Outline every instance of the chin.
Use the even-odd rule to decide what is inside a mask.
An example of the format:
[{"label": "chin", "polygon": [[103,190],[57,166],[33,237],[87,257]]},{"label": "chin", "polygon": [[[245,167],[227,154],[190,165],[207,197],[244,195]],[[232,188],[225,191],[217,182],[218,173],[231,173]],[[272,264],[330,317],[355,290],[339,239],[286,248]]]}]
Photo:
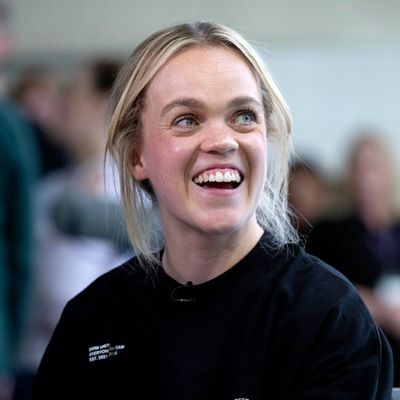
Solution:
[{"label": "chin", "polygon": [[250,219],[248,216],[247,218],[241,217],[239,219],[237,215],[225,215],[222,213],[215,216],[209,216],[199,223],[198,227],[200,231],[206,234],[211,235],[229,235],[239,231],[247,226]]}]

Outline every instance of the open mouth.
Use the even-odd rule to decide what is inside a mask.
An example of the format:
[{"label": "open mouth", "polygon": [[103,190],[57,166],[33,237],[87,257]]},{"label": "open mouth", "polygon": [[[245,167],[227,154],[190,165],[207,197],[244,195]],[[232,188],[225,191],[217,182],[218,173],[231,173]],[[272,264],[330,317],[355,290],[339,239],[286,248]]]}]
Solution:
[{"label": "open mouth", "polygon": [[243,177],[241,175],[238,170],[232,169],[220,169],[214,170],[206,171],[194,177],[193,180],[194,183],[201,187],[209,188],[222,189],[235,189],[240,186],[241,182],[243,181]]}]

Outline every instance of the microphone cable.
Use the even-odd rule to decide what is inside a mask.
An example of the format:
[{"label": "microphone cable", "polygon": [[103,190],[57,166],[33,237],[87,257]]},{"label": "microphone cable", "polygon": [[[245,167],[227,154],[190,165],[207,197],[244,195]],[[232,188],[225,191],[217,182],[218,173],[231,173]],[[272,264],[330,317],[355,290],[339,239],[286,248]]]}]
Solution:
[{"label": "microphone cable", "polygon": [[179,296],[177,295],[177,291],[180,290],[187,288],[189,288],[193,286],[193,282],[189,281],[184,285],[182,285],[177,287],[172,290],[170,296],[172,300],[172,301],[176,302],[187,303],[196,302],[197,299],[194,297],[185,297]]}]

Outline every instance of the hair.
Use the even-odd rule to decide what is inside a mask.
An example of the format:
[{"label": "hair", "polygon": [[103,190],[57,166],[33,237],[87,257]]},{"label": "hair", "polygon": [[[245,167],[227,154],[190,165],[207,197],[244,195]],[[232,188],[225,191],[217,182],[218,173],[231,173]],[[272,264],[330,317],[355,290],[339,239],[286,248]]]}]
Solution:
[{"label": "hair", "polygon": [[289,165],[289,185],[292,178],[294,176],[299,172],[301,173],[303,172],[319,181],[319,182],[324,183],[325,179],[319,165],[315,161],[311,159],[302,157],[298,157],[293,160]]},{"label": "hair", "polygon": [[223,25],[207,22],[197,22],[173,26],[156,32],[139,44],[122,69],[116,81],[112,97],[112,113],[107,148],[117,164],[121,195],[124,207],[128,232],[134,249],[142,264],[157,264],[159,260],[151,253],[155,250],[151,247],[157,230],[147,221],[149,200],[157,209],[157,201],[148,183],[135,180],[132,175],[132,162],[136,151],[141,142],[141,114],[147,89],[155,76],[171,58],[185,50],[196,47],[222,47],[232,49],[240,53],[253,69],[259,80],[267,126],[267,136],[274,148],[271,159],[268,156],[268,172],[266,182],[256,212],[257,220],[261,227],[273,234],[273,248],[282,248],[285,244],[299,241],[297,234],[291,224],[287,202],[288,168],[291,145],[291,117],[285,101],[258,53],[239,33]]},{"label": "hair", "polygon": [[32,66],[24,69],[20,72],[17,80],[13,84],[10,89],[10,96],[14,101],[18,102],[22,102],[26,93],[33,89],[48,89],[55,81],[53,77],[52,72],[45,67],[36,66]]}]

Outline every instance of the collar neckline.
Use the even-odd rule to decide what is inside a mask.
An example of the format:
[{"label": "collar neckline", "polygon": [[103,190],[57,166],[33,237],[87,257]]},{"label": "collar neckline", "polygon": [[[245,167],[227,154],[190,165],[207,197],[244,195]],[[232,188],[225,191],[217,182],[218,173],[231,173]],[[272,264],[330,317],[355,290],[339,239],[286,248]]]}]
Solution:
[{"label": "collar neckline", "polygon": [[182,284],[178,282],[170,276],[160,267],[158,273],[157,285],[158,299],[162,307],[172,310],[174,312],[185,314],[196,314],[204,312],[220,312],[228,307],[234,306],[236,299],[248,291],[255,284],[259,283],[262,278],[269,273],[273,273],[274,265],[282,252],[272,252],[270,249],[271,235],[265,232],[255,246],[238,262],[226,271],[212,279],[200,284],[194,284],[190,283]]}]

